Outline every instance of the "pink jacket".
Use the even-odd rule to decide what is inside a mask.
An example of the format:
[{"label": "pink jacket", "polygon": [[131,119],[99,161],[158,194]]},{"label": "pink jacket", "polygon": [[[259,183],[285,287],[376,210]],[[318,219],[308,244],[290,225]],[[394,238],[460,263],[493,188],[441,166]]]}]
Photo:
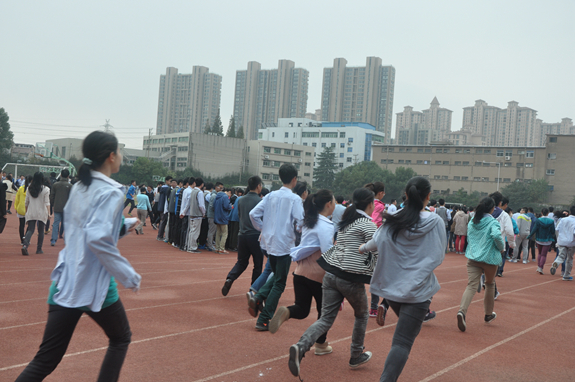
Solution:
[{"label": "pink jacket", "polygon": [[385,209],[385,204],[379,200],[376,199],[374,202],[374,210],[371,216],[373,221],[379,229],[383,222],[382,215]]}]

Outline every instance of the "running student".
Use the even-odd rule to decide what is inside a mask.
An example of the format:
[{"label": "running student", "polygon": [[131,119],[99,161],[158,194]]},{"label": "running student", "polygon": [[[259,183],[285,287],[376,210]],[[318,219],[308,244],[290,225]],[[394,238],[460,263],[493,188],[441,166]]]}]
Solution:
[{"label": "running student", "polygon": [[553,219],[548,217],[549,211],[547,208],[542,208],[542,217],[536,220],[532,231],[530,235],[530,239],[535,239],[538,251],[538,265],[537,272],[543,275],[543,269],[546,262],[547,254],[556,238],[555,237],[555,224]]},{"label": "running student", "polygon": [[370,252],[363,254],[358,252],[361,245],[371,240],[376,228],[371,218],[374,207],[374,193],[365,187],[354,190],[353,197],[353,204],[347,208],[342,218],[338,232],[337,243],[321,256],[317,263],[326,271],[322,285],[323,291],[322,316],[304,332],[298,343],[290,346],[288,366],[294,376],[300,376],[300,363],[305,354],[317,340],[331,328],[337,316],[341,304],[345,297],[354,310],[355,322],[352,334],[349,367],[356,368],[368,362],[372,358],[372,353],[368,351],[364,352],[364,342],[366,329],[369,317],[368,302],[365,285],[370,283],[373,270],[377,261],[377,253]]},{"label": "running student", "polygon": [[482,274],[485,274],[484,312],[485,311],[484,321],[489,324],[498,316],[493,312],[495,293],[495,277],[499,266],[502,262],[501,255],[505,248],[501,232],[500,224],[492,215],[495,208],[495,201],[489,197],[484,197],[475,210],[475,215],[468,225],[468,233],[469,243],[466,251],[468,279],[468,285],[463,294],[459,310],[457,314],[458,327],[463,333],[466,329],[466,318],[467,310],[478,288]]},{"label": "running student", "polygon": [[575,251],[575,206],[570,206],[569,216],[560,219],[556,229],[558,234],[557,240],[557,244],[559,251],[557,258],[554,261],[550,270],[550,274],[554,275],[557,267],[565,261],[565,269],[562,276],[562,280],[567,281],[572,281],[574,277],[570,276],[573,265],[573,259]]},{"label": "running student", "polygon": [[[255,296],[248,295],[249,312],[253,317],[257,317],[259,311],[262,311],[256,323],[256,330],[263,331],[269,331],[269,320],[273,317],[279,300],[285,288],[291,262],[290,252],[295,243],[294,221],[298,230],[300,230],[303,222],[303,207],[301,198],[291,191],[297,183],[297,169],[291,164],[283,164],[279,170],[279,176],[283,184],[280,190],[274,191],[269,194],[251,211],[249,215],[254,228],[262,232],[261,236],[262,246],[268,253],[271,269],[274,274],[258,292]],[[261,309],[263,300],[266,300],[265,308]]]},{"label": "running student", "polygon": [[23,245],[21,250],[23,255],[27,256],[31,238],[34,233],[36,225],[38,227],[38,237],[36,254],[43,254],[42,248],[45,232],[45,226],[47,221],[49,221],[50,207],[50,202],[49,197],[51,189],[44,185],[44,175],[40,172],[36,172],[30,185],[27,192],[25,202],[26,212],[25,217],[27,226],[27,230],[23,241]]},{"label": "running student", "polygon": [[116,280],[126,287],[135,291],[139,290],[141,277],[120,253],[117,247],[118,240],[127,230],[122,216],[124,196],[123,186],[110,178],[111,174],[118,172],[122,161],[117,139],[112,134],[96,131],[87,136],[83,143],[83,163],[79,171],[80,182],[73,187],[64,210],[67,222],[66,229],[66,247],[60,252],[57,264],[51,275],[52,282],[48,298],[49,310],[44,336],[38,352],[16,381],[41,381],[55,369],[64,355],[79,319],[84,312],[101,327],[109,339],[109,344],[97,381],[102,382],[117,382],[131,339],[131,331],[125,311],[118,295]]},{"label": "running student", "polygon": [[[404,207],[395,214],[384,213],[385,222],[370,241],[359,248],[359,252],[378,251],[379,257],[371,281],[371,292],[384,298],[399,318],[393,338],[391,349],[388,354],[380,381],[396,381],[406,363],[412,346],[428,313],[431,300],[440,288],[438,281],[433,272],[442,262],[445,256],[446,239],[444,220],[437,214],[431,213],[425,209],[430,197],[431,186],[428,180],[422,177],[414,177],[408,182],[405,190],[407,198]],[[378,308],[378,322],[385,313],[385,309],[381,304]]]},{"label": "running student", "polygon": [[[333,214],[336,202],[331,191],[323,189],[308,196],[304,204],[305,216],[301,242],[298,247],[292,248],[291,255],[293,261],[298,262],[293,275],[293,281],[295,297],[295,302],[293,306],[279,308],[270,322],[270,332],[275,333],[283,323],[289,319],[305,319],[310,313],[312,298],[316,299],[316,304],[319,320],[322,313],[322,284],[325,271],[317,262],[323,253],[327,252],[333,245],[333,222],[327,217]],[[324,355],[332,352],[332,348],[326,340],[327,331],[317,339],[315,345],[315,355]]]}]

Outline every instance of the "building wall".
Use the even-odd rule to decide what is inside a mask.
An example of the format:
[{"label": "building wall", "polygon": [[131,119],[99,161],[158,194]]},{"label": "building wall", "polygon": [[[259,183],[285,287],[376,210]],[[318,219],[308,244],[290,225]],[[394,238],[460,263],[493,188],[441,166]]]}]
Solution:
[{"label": "building wall", "polygon": [[444,145],[422,146],[407,146],[373,145],[373,160],[383,168],[394,172],[398,167],[411,167],[417,174],[430,178],[433,192],[453,193],[462,188],[468,192],[478,191],[485,195],[496,190],[499,177],[499,189],[515,181],[522,182],[543,179],[549,181],[551,191],[548,203],[567,205],[575,195],[575,183],[571,181],[575,176],[575,169],[571,164],[575,158],[572,148],[575,143],[575,135],[564,136],[548,135],[546,147],[462,146]]},{"label": "building wall", "polygon": [[184,170],[188,165],[188,157],[190,133],[186,132],[182,133],[178,133],[147,136],[143,136],[143,149],[148,157],[150,157],[162,162],[164,166],[174,171]]},{"label": "building wall", "polygon": [[188,157],[188,164],[195,169],[199,170],[204,174],[211,177],[218,177],[233,174],[246,173],[246,152],[246,142],[244,139],[219,136],[200,133],[190,133]]},{"label": "building wall", "polygon": [[177,68],[167,67],[165,75],[160,75],[157,122],[156,134],[166,134],[182,132],[202,132],[208,119],[212,124],[220,108],[221,94],[221,85],[222,77],[216,74],[209,73],[209,68],[201,66],[194,66],[191,74],[179,74]]},{"label": "building wall", "polygon": [[395,69],[391,66],[383,66],[380,57],[367,57],[365,67],[347,67],[347,61],[343,58],[336,58],[332,68],[324,68],[322,91],[322,120],[333,122],[364,122],[375,126],[377,131],[383,132],[387,139],[391,139],[392,115],[395,78]]},{"label": "building wall", "polygon": [[371,160],[371,153],[372,141],[384,142],[384,135],[369,124],[358,122],[353,123],[333,122],[318,122],[303,118],[279,119],[278,126],[259,130],[258,139],[268,141],[296,144],[314,148],[315,156],[321,154],[325,147],[333,147],[338,165],[342,169],[362,161]]},{"label": "building wall", "polygon": [[247,141],[248,153],[248,158],[247,162],[249,174],[256,174],[261,177],[265,186],[270,187],[273,181],[281,181],[279,178],[279,167],[285,163],[292,163],[298,170],[298,178],[307,182],[311,187],[313,180],[313,159],[314,150],[309,147],[294,144],[258,140],[258,141]]}]

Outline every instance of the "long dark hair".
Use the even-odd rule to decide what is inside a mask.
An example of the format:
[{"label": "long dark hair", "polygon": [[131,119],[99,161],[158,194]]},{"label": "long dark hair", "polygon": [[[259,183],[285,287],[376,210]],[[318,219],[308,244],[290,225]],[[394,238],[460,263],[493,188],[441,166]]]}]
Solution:
[{"label": "long dark hair", "polygon": [[37,198],[42,190],[44,186],[44,177],[42,173],[40,172],[36,172],[33,177],[33,179],[30,185],[29,186],[29,191],[31,196],[35,198]]},{"label": "long dark hair", "polygon": [[403,208],[393,215],[385,212],[383,216],[385,220],[384,224],[389,226],[392,233],[392,240],[395,242],[399,233],[403,230],[413,231],[420,220],[420,213],[424,206],[424,202],[431,190],[431,184],[426,178],[419,176],[410,179],[407,184],[405,190],[407,197]]},{"label": "long dark hair", "polygon": [[374,193],[367,188],[359,188],[354,191],[353,196],[353,200],[352,205],[346,208],[339,225],[339,230],[342,230],[351,224],[356,220],[363,217],[365,217],[356,211],[360,210],[364,211],[374,200]]},{"label": "long dark hair", "polygon": [[319,217],[319,213],[324,209],[326,204],[333,200],[333,194],[330,190],[324,189],[320,189],[317,193],[309,194],[304,203],[304,210],[305,214],[304,221],[304,226],[311,229],[317,224]]},{"label": "long dark hair", "polygon": [[26,176],[25,178],[24,191],[26,192],[29,186],[32,181],[33,177],[30,175]]},{"label": "long dark hair", "polygon": [[118,148],[118,140],[114,135],[100,131],[94,131],[85,138],[83,142],[82,150],[84,157],[90,164],[84,162],[81,166],[78,172],[78,179],[87,187],[91,185],[92,177],[90,170],[97,170],[102,166],[111,153],[115,153]]},{"label": "long dark hair", "polygon": [[380,192],[384,192],[385,190],[385,186],[383,182],[381,182],[377,181],[377,182],[365,184],[364,187],[369,189],[376,195]]},{"label": "long dark hair", "polygon": [[[297,195],[301,197],[306,190],[307,192],[308,187],[307,186],[307,182],[305,181],[298,181],[293,189],[293,192],[297,194]],[[309,192],[308,195],[309,197]]]},{"label": "long dark hair", "polygon": [[475,224],[479,224],[481,220],[484,216],[484,214],[489,214],[491,210],[495,207],[495,203],[493,199],[490,197],[483,197],[485,198],[481,199],[479,203],[475,209],[475,214],[473,219],[473,223]]}]

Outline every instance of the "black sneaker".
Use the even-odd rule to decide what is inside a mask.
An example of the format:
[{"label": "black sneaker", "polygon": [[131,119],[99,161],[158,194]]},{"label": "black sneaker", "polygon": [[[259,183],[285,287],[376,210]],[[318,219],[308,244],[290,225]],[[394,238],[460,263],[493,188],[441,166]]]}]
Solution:
[{"label": "black sneaker", "polygon": [[221,291],[223,296],[227,296],[231,287],[233,283],[233,280],[227,278]]},{"label": "black sneaker", "polygon": [[376,321],[379,326],[384,326],[387,312],[388,309],[382,304],[381,303],[378,307],[377,312]]},{"label": "black sneaker", "polygon": [[466,330],[466,323],[465,314],[461,312],[458,312],[457,315],[457,319],[458,327],[460,331],[465,332]]},{"label": "black sneaker", "polygon": [[553,262],[551,267],[550,270],[551,275],[555,275],[556,271],[557,268],[559,264],[555,262]]},{"label": "black sneaker", "polygon": [[291,373],[295,376],[299,376],[300,374],[300,363],[304,355],[300,348],[297,344],[295,344],[290,347],[289,352],[289,356],[288,365]]},{"label": "black sneaker", "polygon": [[366,363],[371,359],[372,355],[371,351],[366,351],[359,356],[354,358],[350,358],[350,360],[349,364],[350,368],[356,368]]},{"label": "black sneaker", "polygon": [[428,310],[428,311],[423,321],[423,322],[427,322],[435,318],[436,316],[436,312],[434,311]]},{"label": "black sneaker", "polygon": [[26,244],[25,246],[24,244],[23,247],[22,246],[21,251],[22,255],[27,256],[29,255],[27,248]]},{"label": "black sneaker", "polygon": [[261,323],[257,322],[255,326],[255,329],[258,331],[269,331],[269,323]]},{"label": "black sneaker", "polygon": [[495,320],[497,316],[495,312],[494,312],[490,315],[485,315],[485,317],[484,319],[486,323],[490,323]]},{"label": "black sneaker", "polygon": [[262,306],[261,301],[257,300],[254,295],[252,296],[248,291],[248,311],[253,317],[257,317],[259,313],[262,309]]}]

